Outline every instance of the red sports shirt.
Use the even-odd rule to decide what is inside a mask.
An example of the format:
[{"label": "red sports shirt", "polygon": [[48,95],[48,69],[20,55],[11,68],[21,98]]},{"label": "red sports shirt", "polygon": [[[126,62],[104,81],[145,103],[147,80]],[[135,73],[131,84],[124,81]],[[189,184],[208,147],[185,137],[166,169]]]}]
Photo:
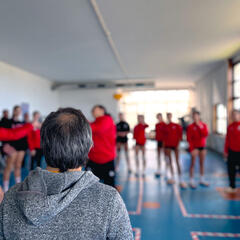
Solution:
[{"label": "red sports shirt", "polygon": [[235,151],[236,152],[240,152],[240,122],[234,122],[228,126],[227,133],[225,141],[225,148],[224,150],[226,154],[227,154],[229,150]]},{"label": "red sports shirt", "polygon": [[164,145],[167,147],[177,147],[182,138],[182,127],[178,124],[172,122],[167,124],[166,124],[165,128]]},{"label": "red sports shirt", "polygon": [[187,140],[189,144],[189,148],[190,152],[194,150],[196,148],[204,147],[206,146],[206,142],[208,134],[208,128],[206,124],[202,122],[200,122],[198,126],[196,123],[194,123],[190,124],[187,129]]},{"label": "red sports shirt", "polygon": [[96,119],[94,122],[90,123],[91,129],[92,127],[92,132],[93,146],[89,154],[89,159],[94,162],[98,164],[104,164],[109,162],[115,159],[116,155],[116,127],[111,117],[107,115],[106,115]]},{"label": "red sports shirt", "polygon": [[40,149],[41,148],[41,144],[40,129],[35,129],[37,130],[33,130],[29,133],[28,138],[28,144],[29,148],[31,151],[36,149]]},{"label": "red sports shirt", "polygon": [[164,141],[164,135],[165,131],[166,123],[162,122],[158,123],[155,125],[156,136],[156,140],[159,141]]},{"label": "red sports shirt", "polygon": [[26,136],[33,128],[34,127],[30,124],[25,124],[24,126],[15,128],[13,129],[0,128],[0,140],[3,141],[14,141],[22,138]]},{"label": "red sports shirt", "polygon": [[136,144],[144,145],[146,142],[145,129],[150,125],[144,124],[139,123],[139,124],[136,125],[134,129],[134,139],[136,140]]}]

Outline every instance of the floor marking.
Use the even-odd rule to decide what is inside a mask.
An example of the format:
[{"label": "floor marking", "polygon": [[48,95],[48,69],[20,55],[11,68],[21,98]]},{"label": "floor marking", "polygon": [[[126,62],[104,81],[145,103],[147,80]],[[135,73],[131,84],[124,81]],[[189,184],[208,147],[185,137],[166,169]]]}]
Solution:
[{"label": "floor marking", "polygon": [[137,206],[136,211],[130,211],[128,212],[130,216],[131,215],[140,215],[142,210],[143,199],[144,183],[142,177],[140,177],[139,180],[139,192]]},{"label": "floor marking", "polygon": [[143,205],[144,208],[152,209],[156,209],[160,208],[160,203],[156,202],[144,202]]},{"label": "floor marking", "polygon": [[191,232],[192,239],[195,240],[199,240],[199,237],[217,237],[232,238],[240,238],[240,233],[228,233],[212,232]]},{"label": "floor marking", "polygon": [[236,220],[240,220],[240,216],[228,215],[209,214],[192,214],[188,213],[180,195],[179,190],[176,185],[172,188],[174,188],[174,192],[176,197],[181,211],[183,216],[188,218],[192,218],[209,219],[221,219]]},{"label": "floor marking", "polygon": [[135,232],[135,240],[140,240],[141,238],[141,229],[139,228],[133,228],[133,232]]},{"label": "floor marking", "polygon": [[228,193],[224,190],[227,189],[222,187],[218,187],[216,188],[217,192],[221,195],[220,196],[227,200],[229,200],[240,201],[240,188],[237,188],[237,192],[235,193]]},{"label": "floor marking", "polygon": [[176,197],[181,211],[183,216],[186,217],[188,216],[188,214],[184,204],[180,195],[179,190],[176,186],[175,184],[173,187],[174,188],[174,192]]},{"label": "floor marking", "polygon": [[[228,174],[226,173],[215,173],[214,176],[217,177],[225,177],[223,178],[228,177]],[[238,172],[236,175],[236,178],[240,178],[240,174]]]}]

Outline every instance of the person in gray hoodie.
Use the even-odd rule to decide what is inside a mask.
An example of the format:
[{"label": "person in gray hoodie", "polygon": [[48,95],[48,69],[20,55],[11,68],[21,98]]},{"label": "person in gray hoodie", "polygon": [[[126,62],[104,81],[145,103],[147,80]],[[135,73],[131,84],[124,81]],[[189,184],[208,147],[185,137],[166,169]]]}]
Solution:
[{"label": "person in gray hoodie", "polygon": [[86,163],[89,151],[92,145],[92,139],[90,126],[81,111],[70,108],[65,108],[52,113],[47,117],[42,126],[41,133],[41,143],[46,161],[48,166],[46,170],[39,168],[31,172],[27,178],[23,182],[12,187],[5,195],[0,207],[0,240],[33,240],[65,240],[69,239],[74,240],[133,240],[132,228],[127,211],[122,199],[116,190],[109,186],[100,183],[98,178],[91,172],[81,170]]}]

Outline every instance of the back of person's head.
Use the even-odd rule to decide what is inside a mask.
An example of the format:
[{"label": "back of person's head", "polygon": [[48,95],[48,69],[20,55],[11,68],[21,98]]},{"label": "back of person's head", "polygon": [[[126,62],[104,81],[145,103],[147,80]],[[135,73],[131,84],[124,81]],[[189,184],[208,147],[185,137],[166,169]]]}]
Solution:
[{"label": "back of person's head", "polygon": [[199,111],[195,110],[192,114],[193,120],[196,122],[200,121],[200,117],[201,115]]},{"label": "back of person's head", "polygon": [[201,114],[199,111],[195,110],[194,112],[193,110],[193,115],[197,115],[200,116]]},{"label": "back of person's head", "polygon": [[124,121],[125,119],[124,118],[124,114],[121,112],[118,114],[119,118],[120,121]]},{"label": "back of person's head", "polygon": [[163,120],[162,115],[162,113],[158,113],[156,116],[156,118],[160,121],[162,121]]},{"label": "back of person's head", "polygon": [[4,109],[3,112],[3,116],[4,118],[8,118],[9,116],[9,111],[6,109]]},{"label": "back of person's head", "polygon": [[34,111],[32,115],[33,115],[34,118],[36,115],[40,115],[40,112],[38,111]]},{"label": "back of person's head", "polygon": [[32,115],[33,117],[33,121],[39,121],[41,117],[40,112],[38,111],[34,111]]},{"label": "back of person's head", "polygon": [[139,114],[137,117],[138,121],[138,123],[144,123],[145,118],[143,114]]},{"label": "back of person's head", "polygon": [[103,117],[101,116],[108,115],[106,108],[102,105],[95,105],[92,109],[92,114],[94,118]]},{"label": "back of person's head", "polygon": [[172,120],[172,113],[169,112],[165,115],[167,115],[167,119],[170,123]]},{"label": "back of person's head", "polygon": [[232,112],[232,120],[235,122],[239,122],[240,120],[240,110],[236,109],[235,108]]},{"label": "back of person's head", "polygon": [[13,118],[16,118],[20,116],[21,114],[21,107],[19,105],[15,105],[13,108]]},{"label": "back of person's head", "polygon": [[89,152],[92,145],[92,134],[90,126],[87,120],[80,110],[78,110],[71,108],[62,108],[57,111],[49,114],[43,123],[41,130],[41,144],[46,161],[49,166],[54,168],[58,168],[62,172],[68,171],[70,169],[75,169],[85,165],[87,161]]}]

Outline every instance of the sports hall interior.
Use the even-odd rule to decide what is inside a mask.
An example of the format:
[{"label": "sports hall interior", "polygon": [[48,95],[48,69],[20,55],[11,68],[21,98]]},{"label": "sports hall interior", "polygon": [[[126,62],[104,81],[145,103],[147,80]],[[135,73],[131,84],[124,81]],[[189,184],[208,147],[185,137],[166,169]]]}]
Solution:
[{"label": "sports hall interior", "polygon": [[[30,0],[0,0],[0,112],[7,108],[11,114],[14,105],[19,105],[31,115],[36,110],[41,113],[42,121],[51,112],[63,107],[72,107],[81,110],[89,121],[93,121],[91,110],[94,105],[102,104],[117,124],[121,112],[130,126],[128,147],[132,172],[129,174],[123,149],[120,153],[120,164],[116,174],[117,188],[125,203],[128,211],[136,240],[197,240],[240,239],[240,174],[236,176],[237,189],[235,193],[225,191],[229,184],[227,168],[227,160],[224,156],[224,147],[228,124],[231,124],[231,114],[234,109],[240,110],[240,0],[212,0],[204,1],[182,0],[49,0],[34,1]],[[181,189],[178,182],[176,165],[174,163],[175,184],[169,185],[166,180],[168,170],[164,153],[161,153],[161,176],[156,178],[157,160],[157,145],[154,135],[157,114],[161,112],[165,122],[167,112],[172,113],[174,123],[183,119],[190,124],[192,120],[191,114],[194,109],[201,113],[201,120],[207,124],[209,132],[206,145],[207,153],[205,161],[205,178],[209,183],[209,187],[197,185],[196,190],[189,187]],[[146,130],[146,176],[136,176],[135,171],[135,142],[133,138],[133,130],[139,114],[145,115],[145,122],[150,126]],[[183,133],[183,138],[180,144],[180,159],[183,180],[188,184],[191,158],[186,137]],[[22,171],[22,180],[28,175],[30,167],[30,155],[26,153]],[[1,159],[0,183],[3,184],[4,159]],[[199,163],[197,158],[195,169],[196,184],[199,179]],[[15,184],[13,175],[10,176],[10,186]],[[43,168],[47,165],[42,161]]]}]

